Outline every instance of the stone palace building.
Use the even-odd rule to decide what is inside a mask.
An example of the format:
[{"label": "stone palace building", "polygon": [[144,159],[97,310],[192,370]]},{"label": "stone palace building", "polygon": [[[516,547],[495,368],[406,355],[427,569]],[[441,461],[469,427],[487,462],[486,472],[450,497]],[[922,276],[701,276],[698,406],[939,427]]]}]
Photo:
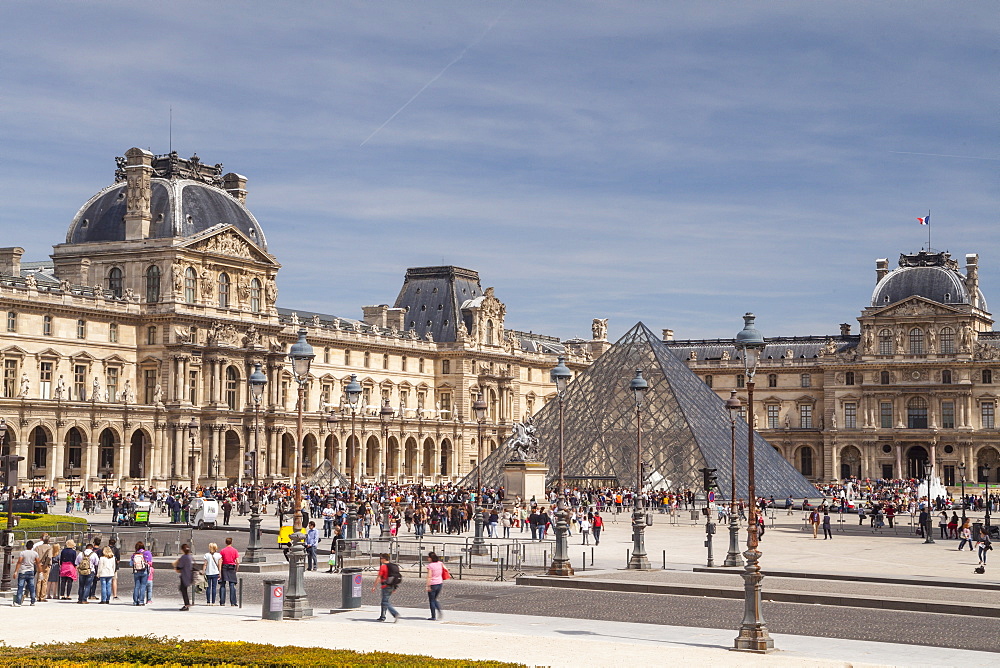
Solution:
[{"label": "stone palace building", "polygon": [[[303,327],[316,353],[304,395],[303,473],[310,476],[326,470],[330,481],[352,470],[359,481],[382,479],[426,483],[458,480],[507,437],[512,422],[534,412],[555,393],[548,374],[561,353],[576,372],[607,348],[605,321],[595,321],[593,340],[568,340],[505,329],[505,306],[490,288],[482,289],[477,272],[452,266],[410,268],[394,305],[363,306],[361,320],[278,307],[276,281],[280,261],[268,252],[264,230],[245,205],[247,178],[200,161],[131,148],[118,162],[114,181],[83,204],[47,262],[22,262],[23,248],[0,248],[0,416],[8,426],[2,451],[24,456],[18,472],[22,485],[68,487],[223,484],[242,481],[246,452],[257,452],[258,475],[265,481],[288,480],[294,474],[297,388],[286,353]],[[258,412],[249,394],[247,380],[258,363],[269,380]],[[363,386],[362,406],[352,420],[343,391],[353,373]],[[488,407],[481,445],[470,406],[480,392]]]},{"label": "stone palace building", "polygon": [[[968,481],[1000,481],[1000,434],[996,417],[1000,391],[1000,339],[979,286],[977,254],[965,255],[965,274],[947,252],[923,252],[901,255],[897,267],[891,270],[887,259],[876,260],[876,283],[870,303],[859,315],[860,334],[852,334],[850,324],[842,324],[838,336],[769,337],[763,328],[768,343],[755,378],[755,421],[758,431],[806,477],[816,482],[853,476],[874,478],[924,478],[923,466],[928,460],[945,485],[959,486],[964,462]],[[742,363],[731,339],[679,341],[666,329],[663,336],[674,353],[725,399],[734,388],[745,404],[747,397]]]}]

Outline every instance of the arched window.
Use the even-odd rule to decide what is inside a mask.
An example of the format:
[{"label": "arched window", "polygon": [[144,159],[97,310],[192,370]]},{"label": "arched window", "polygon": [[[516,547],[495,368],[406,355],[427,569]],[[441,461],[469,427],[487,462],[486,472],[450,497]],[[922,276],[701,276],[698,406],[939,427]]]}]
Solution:
[{"label": "arched window", "polygon": [[161,273],[158,266],[152,265],[146,269],[146,303],[157,303],[160,299],[160,283]]},{"label": "arched window", "polygon": [[493,345],[494,335],[494,326],[492,320],[487,320],[486,326],[485,341],[485,345]]},{"label": "arched window", "polygon": [[185,271],[185,280],[184,284],[185,294],[185,302],[193,304],[196,299],[197,277],[195,270],[191,267],[188,267]]},{"label": "arched window", "polygon": [[912,328],[909,333],[909,354],[920,355],[924,354],[924,333],[922,329],[918,328]]},{"label": "arched window", "polygon": [[891,330],[887,328],[880,330],[878,337],[879,341],[879,355],[890,355],[894,354],[894,347],[893,336]]},{"label": "arched window", "polygon": [[921,397],[914,397],[907,402],[907,427],[913,429],[926,429],[928,425],[928,405],[926,400]]},{"label": "arched window", "polygon": [[226,368],[226,377],[225,398],[227,406],[231,410],[237,410],[237,398],[239,379],[239,375],[237,370],[233,365]]},{"label": "arched window", "polygon": [[121,298],[123,294],[123,275],[121,269],[117,267],[113,267],[109,272],[108,277],[108,290],[117,298]]},{"label": "arched window", "polygon": [[890,375],[888,371],[884,370],[880,372],[880,384],[886,385],[890,384]]},{"label": "arched window", "polygon": [[954,354],[955,352],[954,330],[949,327],[944,327],[940,333],[940,353],[945,354]]},{"label": "arched window", "polygon": [[225,272],[220,272],[218,279],[218,287],[219,299],[218,303],[220,308],[229,308],[230,300],[230,280],[228,276]]},{"label": "arched window", "polygon": [[813,452],[811,447],[806,446],[799,449],[800,471],[803,476],[813,476]]},{"label": "arched window", "polygon": [[251,279],[250,288],[250,307],[251,311],[256,313],[261,311],[261,283],[257,278]]}]

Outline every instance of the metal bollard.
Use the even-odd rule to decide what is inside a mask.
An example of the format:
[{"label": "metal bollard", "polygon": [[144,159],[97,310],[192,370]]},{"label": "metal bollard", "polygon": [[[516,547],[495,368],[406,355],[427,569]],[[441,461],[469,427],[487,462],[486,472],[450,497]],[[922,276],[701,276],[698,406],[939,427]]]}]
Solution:
[{"label": "metal bollard", "polygon": [[630,550],[627,549],[626,552],[626,565],[627,567],[630,563]]},{"label": "metal bollard", "polygon": [[594,564],[594,549],[595,548],[591,547],[591,564],[592,568]]},{"label": "metal bollard", "polygon": [[581,570],[584,571],[586,570],[586,551],[583,551],[582,556],[582,566]]},{"label": "metal bollard", "polygon": [[666,553],[664,549],[663,552],[663,570],[666,570]]},{"label": "metal bollard", "polygon": [[243,586],[244,582],[241,576],[238,580],[238,607],[242,609],[243,603]]}]

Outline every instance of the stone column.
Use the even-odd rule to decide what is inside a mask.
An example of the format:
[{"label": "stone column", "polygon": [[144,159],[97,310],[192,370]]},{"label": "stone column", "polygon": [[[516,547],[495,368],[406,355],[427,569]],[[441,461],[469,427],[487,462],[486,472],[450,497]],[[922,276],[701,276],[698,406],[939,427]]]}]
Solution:
[{"label": "stone column", "polygon": [[928,443],[929,461],[932,467],[932,471],[936,472],[936,444],[932,442]]},{"label": "stone column", "polygon": [[[209,469],[207,473],[208,477],[211,477],[215,475],[212,462],[217,455],[221,457],[219,444],[220,442],[221,426],[218,428],[214,427],[210,429],[210,434],[207,461],[209,462]],[[222,470],[223,464],[220,460],[220,471]]]},{"label": "stone column", "polygon": [[183,478],[182,453],[183,429],[180,423],[178,422],[174,424],[174,445],[171,460],[171,469],[170,473],[171,481],[176,483],[178,479]]},{"label": "stone column", "polygon": [[902,445],[898,444],[894,444],[895,454],[895,467],[896,465],[895,477],[900,479],[904,477],[903,473],[902,462]]},{"label": "stone column", "polygon": [[51,450],[52,456],[49,466],[48,478],[49,486],[53,485],[56,478],[64,477],[64,455],[65,447],[60,444],[52,443],[47,443],[46,447]]}]

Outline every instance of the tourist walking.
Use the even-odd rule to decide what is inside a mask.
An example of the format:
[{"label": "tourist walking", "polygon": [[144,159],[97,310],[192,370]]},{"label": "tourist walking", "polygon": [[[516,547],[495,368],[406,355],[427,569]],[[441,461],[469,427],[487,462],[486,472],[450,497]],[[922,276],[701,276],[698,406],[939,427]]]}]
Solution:
[{"label": "tourist walking", "polygon": [[146,599],[146,586],[150,575],[151,559],[147,560],[145,552],[145,547],[143,541],[138,541],[135,545],[135,550],[130,559],[130,563],[133,571],[133,606],[141,606],[145,605]]},{"label": "tourist walking", "polygon": [[213,606],[216,602],[216,595],[222,570],[222,558],[218,551],[218,547],[216,543],[209,543],[208,550],[203,557],[204,562],[203,569],[206,579],[206,603]]},{"label": "tourist walking", "polygon": [[830,514],[828,509],[824,508],[824,511],[822,519],[822,527],[824,538],[823,540],[832,539],[831,519]]},{"label": "tourist walking", "polygon": [[980,538],[977,546],[980,566],[986,566],[987,560],[988,552],[992,550],[992,543],[988,529],[985,525],[980,533]]},{"label": "tourist walking", "polygon": [[960,538],[960,542],[958,547],[958,551],[962,551],[967,542],[969,546],[969,551],[973,551],[973,544],[970,521],[967,517],[959,533]]},{"label": "tourist walking", "polygon": [[381,553],[380,558],[381,565],[375,582],[372,588],[372,593],[381,588],[381,607],[380,617],[376,620],[382,622],[387,620],[386,613],[392,614],[393,623],[398,622],[399,614],[391,604],[390,597],[401,581],[401,574],[398,565],[391,563],[388,553]]},{"label": "tourist walking", "polygon": [[179,589],[181,593],[183,601],[183,605],[179,611],[189,611],[191,603],[189,590],[193,582],[193,568],[194,562],[191,556],[191,550],[189,544],[185,543],[181,545],[182,553],[173,564],[175,570],[179,575]]},{"label": "tourist walking", "polygon": [[33,549],[34,541],[28,540],[25,544],[25,549],[20,552],[13,569],[17,576],[17,591],[13,601],[13,606],[18,607],[22,605],[25,593],[30,594],[30,605],[34,607],[36,600],[36,589],[35,585],[36,569],[38,561],[38,553]]},{"label": "tourist walking", "polygon": [[69,600],[74,582],[78,579],[76,564],[78,553],[75,547],[75,541],[72,539],[67,539],[65,546],[60,554],[60,577],[59,598],[62,600]]},{"label": "tourist walking", "polygon": [[595,512],[593,516],[592,525],[592,529],[595,545],[600,545],[600,538],[604,524],[603,518],[601,517],[599,512]]},{"label": "tourist walking", "polygon": [[240,562],[240,556],[238,551],[232,546],[233,538],[230,536],[225,539],[226,546],[219,553],[222,558],[222,570],[221,587],[219,597],[219,605],[225,605],[226,593],[227,585],[229,589],[231,606],[237,606],[237,573]]},{"label": "tourist walking", "polygon": [[38,560],[35,572],[35,588],[37,600],[43,602],[47,600],[48,581],[53,555],[53,547],[49,542],[49,538],[48,534],[43,534],[39,542],[34,545],[34,549],[38,555]]},{"label": "tourist walking", "polygon": [[443,614],[439,599],[444,580],[451,577],[438,555],[434,552],[429,552],[428,557],[426,587],[431,615],[429,620],[443,620]]},{"label": "tourist walking", "polygon": [[578,522],[579,530],[582,536],[582,544],[587,546],[589,537],[592,524],[588,516],[582,513],[581,512]]},{"label": "tourist walking", "polygon": [[98,565],[96,573],[97,579],[100,585],[101,594],[99,604],[110,604],[112,593],[112,581],[116,573],[117,563],[113,552],[111,548],[107,546],[103,548],[102,554],[98,561]]},{"label": "tourist walking", "polygon": [[313,571],[317,571],[317,551],[319,540],[319,534],[314,521],[309,521],[305,539],[305,548],[307,560],[307,566],[306,570]]}]

